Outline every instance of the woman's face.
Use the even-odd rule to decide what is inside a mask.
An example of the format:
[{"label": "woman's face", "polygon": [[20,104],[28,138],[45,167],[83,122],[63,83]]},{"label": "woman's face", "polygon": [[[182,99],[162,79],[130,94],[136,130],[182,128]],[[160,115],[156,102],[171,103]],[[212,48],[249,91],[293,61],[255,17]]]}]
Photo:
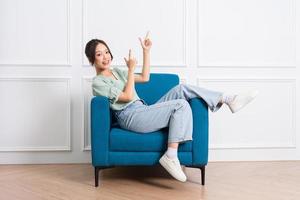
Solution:
[{"label": "woman's face", "polygon": [[104,44],[100,43],[96,46],[95,55],[95,67],[102,70],[109,68],[109,67],[111,63],[111,55],[107,48]]}]

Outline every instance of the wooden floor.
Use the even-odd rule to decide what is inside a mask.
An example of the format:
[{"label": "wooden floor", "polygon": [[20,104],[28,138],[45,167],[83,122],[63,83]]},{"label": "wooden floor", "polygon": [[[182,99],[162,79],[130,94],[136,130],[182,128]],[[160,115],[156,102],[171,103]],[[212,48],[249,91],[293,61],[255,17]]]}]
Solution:
[{"label": "wooden floor", "polygon": [[195,199],[222,200],[260,200],[300,200],[300,161],[285,161],[281,162],[213,162],[209,163],[206,169],[206,186],[200,185],[200,170],[192,168],[184,168],[189,180],[185,184],[174,180],[161,166],[149,167],[119,167],[105,170],[100,173],[100,187],[94,188],[94,172],[93,167],[89,164],[75,164],[71,165],[67,164],[55,165],[0,165],[0,199],[7,200],[21,199],[24,200],[60,199],[83,200],[95,199],[122,200],[136,199],[141,200],[157,200],[178,199],[191,200]]}]

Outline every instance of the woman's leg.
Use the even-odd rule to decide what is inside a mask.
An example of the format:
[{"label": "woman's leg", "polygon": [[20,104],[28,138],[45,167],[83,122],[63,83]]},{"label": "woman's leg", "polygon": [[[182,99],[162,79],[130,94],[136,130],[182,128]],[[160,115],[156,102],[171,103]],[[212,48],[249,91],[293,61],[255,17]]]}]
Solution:
[{"label": "woman's leg", "polygon": [[258,92],[257,90],[254,90],[238,94],[226,94],[216,91],[210,90],[196,86],[192,85],[184,84],[180,84],[174,87],[167,93],[156,102],[159,102],[168,101],[172,99],[184,99],[188,101],[189,99],[194,98],[196,97],[201,98],[205,101],[212,112],[216,112],[225,102],[227,104],[232,113],[234,113],[238,111],[244,107],[249,103],[257,96]]},{"label": "woman's leg", "polygon": [[[164,155],[161,158],[159,162],[173,177],[185,183],[186,177],[184,173],[181,168],[177,155],[178,144],[185,141],[192,140],[192,132],[193,128],[192,113],[191,108],[189,104],[186,100],[182,99],[173,99],[175,100],[166,101],[147,106],[139,106],[136,108],[131,108],[122,112],[118,119],[119,123],[122,128],[137,132],[146,133],[156,131],[169,126],[168,143],[168,149]],[[152,123],[145,123],[150,122]]]},{"label": "woman's leg", "polygon": [[[192,132],[193,128],[192,115],[191,107],[187,101],[183,99],[173,99],[173,100],[156,103],[152,105],[144,106],[139,106],[136,108],[131,108],[122,112],[118,117],[118,122],[122,128],[137,132],[143,133],[147,133],[159,130],[166,127],[169,127],[168,143],[172,143],[183,142],[187,140],[192,140]],[[152,123],[145,123],[150,122]]]},{"label": "woman's leg", "polygon": [[185,84],[180,84],[174,87],[157,101],[156,103],[177,99],[184,99],[188,101],[189,100],[196,97],[201,98],[205,101],[212,112],[216,112],[222,105],[222,93],[217,91],[214,91],[203,88],[197,86]]}]

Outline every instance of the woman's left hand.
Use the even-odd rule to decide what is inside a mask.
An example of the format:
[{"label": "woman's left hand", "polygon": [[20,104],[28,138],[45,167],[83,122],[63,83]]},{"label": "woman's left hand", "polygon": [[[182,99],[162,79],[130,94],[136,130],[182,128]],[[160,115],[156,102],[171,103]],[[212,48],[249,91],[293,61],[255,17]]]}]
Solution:
[{"label": "woman's left hand", "polygon": [[149,38],[149,31],[148,31],[144,40],[143,40],[139,37],[140,42],[143,49],[143,51],[149,51],[152,45],[152,43],[150,39]]}]

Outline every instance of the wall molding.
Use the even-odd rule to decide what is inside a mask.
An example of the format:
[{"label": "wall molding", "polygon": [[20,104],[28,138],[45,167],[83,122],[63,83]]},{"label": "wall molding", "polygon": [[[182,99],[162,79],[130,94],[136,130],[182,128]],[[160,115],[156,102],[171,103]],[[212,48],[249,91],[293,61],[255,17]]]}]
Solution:
[{"label": "wall molding", "polygon": [[[295,57],[294,64],[288,64],[284,65],[280,64],[279,65],[273,64],[263,64],[251,65],[243,64],[223,63],[225,62],[220,63],[216,63],[212,64],[207,62],[202,64],[200,64],[199,51],[199,43],[200,39],[199,35],[200,23],[199,17],[200,10],[199,12],[199,7],[200,5],[198,0],[197,2],[197,11],[196,22],[197,20],[196,28],[197,36],[196,40],[197,46],[197,59],[196,64],[197,62],[197,68],[225,68],[223,69],[232,68],[242,68],[240,69],[249,68],[261,68],[280,69],[284,69],[289,68],[296,69],[297,66],[296,61],[297,54],[295,45]],[[290,0],[291,1],[290,10],[290,14],[293,16],[293,20],[291,24],[290,29],[293,33],[296,40],[297,39],[296,28],[296,1],[294,0]]]},{"label": "wall molding", "polygon": [[[220,68],[224,69],[231,68],[246,69],[244,68],[250,69],[248,68],[263,69],[296,69],[296,65],[284,65],[286,66],[280,65],[233,65],[229,63],[228,65],[223,64],[221,65],[211,65],[207,64],[205,65],[201,65],[197,64],[197,68]],[[199,60],[198,58],[197,60]]]},{"label": "wall molding", "polygon": [[242,144],[234,144],[218,145],[214,144],[213,146],[212,144],[210,148],[209,146],[209,149],[214,150],[231,150],[229,149],[235,150],[252,149],[296,149],[296,145],[294,144],[290,145],[292,144],[281,145],[283,144],[268,145],[258,144],[253,144],[246,146],[248,145]]},{"label": "wall molding", "polygon": [[81,80],[82,84],[81,83],[82,93],[82,99],[83,105],[82,105],[84,116],[83,115],[82,125],[83,129],[81,132],[81,145],[82,151],[87,151],[91,150],[91,144],[88,144],[88,135],[90,135],[91,134],[90,129],[90,113],[89,115],[90,111],[88,105],[89,105],[87,101],[86,102],[87,98],[84,88],[84,85],[88,83],[92,83],[93,76],[83,76]]},{"label": "wall molding", "polygon": [[66,51],[67,55],[66,63],[53,62],[49,63],[34,63],[31,61],[25,63],[19,62],[0,63],[0,67],[12,67],[10,66],[17,67],[42,67],[46,66],[53,67],[70,67],[72,66],[71,61],[71,47],[70,22],[71,17],[70,14],[70,0],[65,0],[67,4],[67,53]]},{"label": "wall molding", "polygon": [[67,110],[67,120],[66,120],[68,124],[66,133],[68,140],[67,139],[67,144],[64,146],[49,146],[45,147],[41,146],[30,146],[26,147],[26,146],[4,147],[0,147],[0,152],[14,152],[41,151],[71,151],[71,90],[70,86],[71,78],[73,77],[61,76],[9,76],[1,76],[0,78],[0,82],[3,81],[10,81],[31,82],[45,82],[43,81],[52,82],[65,82],[67,86],[67,91],[68,91],[67,95],[70,97],[67,100],[68,105]]}]

